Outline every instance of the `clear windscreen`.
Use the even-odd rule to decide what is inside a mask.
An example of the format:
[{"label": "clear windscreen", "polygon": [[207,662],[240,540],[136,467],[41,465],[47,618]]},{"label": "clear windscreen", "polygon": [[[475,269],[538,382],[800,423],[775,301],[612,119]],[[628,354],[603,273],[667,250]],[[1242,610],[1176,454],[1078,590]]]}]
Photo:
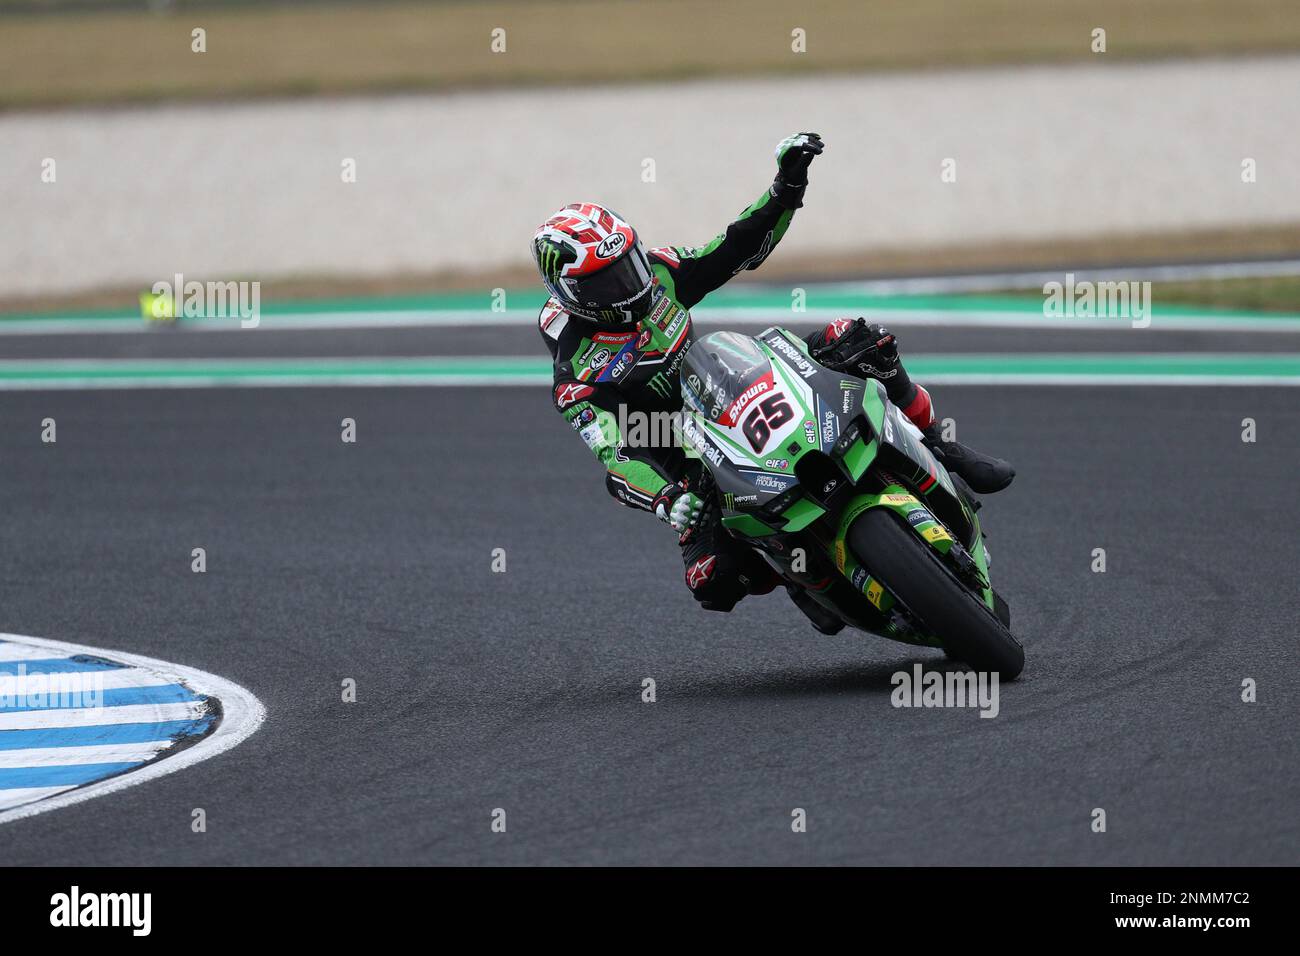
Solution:
[{"label": "clear windscreen", "polygon": [[717,421],[748,390],[770,374],[770,364],[767,356],[753,339],[735,332],[714,332],[697,340],[687,354],[681,376],[683,399],[686,405],[713,421]]}]

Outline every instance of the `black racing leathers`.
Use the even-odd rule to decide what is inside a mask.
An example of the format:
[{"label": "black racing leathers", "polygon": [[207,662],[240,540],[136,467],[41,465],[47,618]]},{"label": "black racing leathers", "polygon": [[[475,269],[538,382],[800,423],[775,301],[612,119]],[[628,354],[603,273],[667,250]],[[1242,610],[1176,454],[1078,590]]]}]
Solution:
[{"label": "black racing leathers", "polygon": [[777,182],[710,243],[700,247],[661,247],[648,252],[659,302],[652,314],[660,328],[674,332],[668,347],[652,339],[644,321],[631,329],[612,329],[566,312],[555,299],[548,300],[539,317],[540,328],[554,361],[554,405],[606,467],[608,492],[628,505],[649,510],[654,499],[666,486],[685,477],[685,456],[672,442],[629,441],[624,433],[629,418],[638,414],[680,410],[679,365],[694,338],[688,310],[741,270],[757,268],[770,254],[786,231],[804,189]]}]

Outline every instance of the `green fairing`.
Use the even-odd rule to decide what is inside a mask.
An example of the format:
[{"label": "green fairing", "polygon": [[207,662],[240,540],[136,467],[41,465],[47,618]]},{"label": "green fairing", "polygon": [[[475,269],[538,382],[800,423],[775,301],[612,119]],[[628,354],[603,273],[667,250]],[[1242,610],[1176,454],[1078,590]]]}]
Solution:
[{"label": "green fairing", "polygon": [[783,511],[782,516],[784,523],[783,530],[789,533],[797,532],[804,529],[826,513],[824,508],[807,498],[803,498],[796,501]]},{"label": "green fairing", "polygon": [[868,443],[859,438],[846,450],[843,459],[844,464],[851,478],[855,482],[861,478],[877,455],[878,451],[878,445],[875,439]]},{"label": "green fairing", "polygon": [[758,518],[751,514],[742,512],[724,516],[722,520],[723,525],[730,531],[743,537],[756,538],[768,536],[776,533],[775,529],[767,526]]}]

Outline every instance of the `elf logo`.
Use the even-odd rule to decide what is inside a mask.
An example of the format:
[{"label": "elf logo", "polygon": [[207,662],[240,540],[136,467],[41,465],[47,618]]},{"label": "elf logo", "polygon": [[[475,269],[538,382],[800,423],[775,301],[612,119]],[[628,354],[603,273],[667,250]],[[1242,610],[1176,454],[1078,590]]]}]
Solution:
[{"label": "elf logo", "polygon": [[51,897],[50,925],[56,927],[130,927],[134,936],[149,936],[151,931],[151,893],[81,893],[78,886],[73,885],[69,893],[57,893]]},{"label": "elf logo", "polygon": [[617,232],[602,240],[597,246],[595,252],[596,258],[605,259],[613,258],[622,250],[626,243],[626,238],[624,234]]},{"label": "elf logo", "polygon": [[633,351],[629,351],[621,354],[617,362],[615,362],[609,373],[609,377],[614,380],[618,380],[634,366],[640,357],[640,353]]}]

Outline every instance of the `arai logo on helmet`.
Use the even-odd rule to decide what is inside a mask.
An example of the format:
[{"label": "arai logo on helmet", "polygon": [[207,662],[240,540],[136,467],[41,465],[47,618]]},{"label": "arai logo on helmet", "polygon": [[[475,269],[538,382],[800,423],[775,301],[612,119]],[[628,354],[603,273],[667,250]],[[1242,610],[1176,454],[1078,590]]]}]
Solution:
[{"label": "arai logo on helmet", "polygon": [[598,244],[595,250],[595,254],[598,258],[607,259],[615,257],[623,248],[626,243],[626,236],[622,233],[616,232],[603,240]]}]

